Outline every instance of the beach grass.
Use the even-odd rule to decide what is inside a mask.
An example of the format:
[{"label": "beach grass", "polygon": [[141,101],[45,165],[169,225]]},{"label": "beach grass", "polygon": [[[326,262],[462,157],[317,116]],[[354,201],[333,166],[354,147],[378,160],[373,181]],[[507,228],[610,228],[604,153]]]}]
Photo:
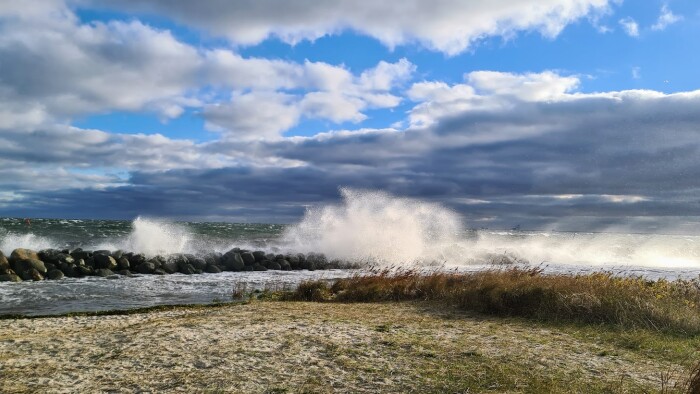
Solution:
[{"label": "beach grass", "polygon": [[331,283],[322,280],[303,282],[294,291],[281,293],[280,299],[325,302],[372,302],[416,300],[433,302],[438,307],[447,306],[494,316],[515,316],[547,322],[575,322],[589,324],[606,324],[629,329],[641,329],[687,335],[700,335],[700,280],[651,280],[641,277],[624,277],[605,272],[579,275],[545,274],[538,268],[495,269],[475,272],[448,272],[441,270],[430,272],[419,270],[385,268],[373,270]]}]

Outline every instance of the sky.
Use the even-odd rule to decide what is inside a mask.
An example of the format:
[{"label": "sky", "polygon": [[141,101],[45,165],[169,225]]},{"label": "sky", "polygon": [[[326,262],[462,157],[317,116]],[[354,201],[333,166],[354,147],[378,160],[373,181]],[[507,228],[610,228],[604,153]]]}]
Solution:
[{"label": "sky", "polygon": [[184,220],[287,223],[297,221],[310,206],[339,202],[341,187],[373,190],[442,204],[461,214],[467,227],[543,229],[698,233],[700,227],[700,39],[700,4],[692,0],[451,0],[353,1],[215,0],[52,0],[20,1],[0,0],[0,216],[28,217],[130,219],[142,215]]}]

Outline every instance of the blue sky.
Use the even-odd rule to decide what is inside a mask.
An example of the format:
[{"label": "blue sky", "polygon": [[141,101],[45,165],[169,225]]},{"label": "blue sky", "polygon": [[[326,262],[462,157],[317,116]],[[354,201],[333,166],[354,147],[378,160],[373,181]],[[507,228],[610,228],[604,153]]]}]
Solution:
[{"label": "blue sky", "polygon": [[343,1],[324,3],[269,0],[232,2],[144,1],[43,0],[29,3],[7,3],[0,12],[0,215],[14,216],[132,218],[140,214],[202,220],[287,222],[296,220],[309,205],[338,201],[338,187],[367,188],[442,203],[462,213],[470,227],[507,227],[516,222],[532,228],[585,229],[634,228],[687,231],[700,230],[697,171],[700,65],[700,5],[692,1],[571,0],[466,2],[457,0],[385,2]]}]

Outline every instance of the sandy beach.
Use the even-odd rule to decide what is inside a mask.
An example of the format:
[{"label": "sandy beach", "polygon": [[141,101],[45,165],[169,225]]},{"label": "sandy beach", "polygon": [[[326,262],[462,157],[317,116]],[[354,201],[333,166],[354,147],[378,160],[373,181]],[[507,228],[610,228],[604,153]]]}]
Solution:
[{"label": "sandy beach", "polygon": [[330,392],[530,392],[542,386],[559,393],[585,386],[622,392],[636,389],[661,387],[662,373],[683,369],[673,359],[663,360],[646,353],[610,342],[608,336],[598,336],[595,329],[579,331],[575,328],[555,329],[524,321],[486,318],[455,311],[434,312],[430,306],[421,303],[337,304],[258,301],[244,304],[199,308],[182,308],[125,315],[87,316],[0,320],[0,391],[5,393],[38,392],[237,392],[245,393]]}]

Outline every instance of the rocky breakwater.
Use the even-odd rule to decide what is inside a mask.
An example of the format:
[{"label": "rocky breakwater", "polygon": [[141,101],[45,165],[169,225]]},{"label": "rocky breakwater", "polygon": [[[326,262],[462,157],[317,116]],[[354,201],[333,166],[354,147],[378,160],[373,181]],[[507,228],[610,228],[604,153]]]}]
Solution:
[{"label": "rocky breakwater", "polygon": [[311,270],[337,268],[353,268],[351,263],[336,261],[330,261],[322,254],[312,253],[306,254],[277,254],[234,248],[224,254],[213,252],[197,256],[190,254],[177,254],[149,257],[139,253],[106,250],[88,251],[80,249],[70,250],[47,249],[38,252],[27,249],[15,249],[8,257],[0,251],[0,282],[5,281],[19,282],[24,281],[37,281],[46,279],[57,280],[66,277],[78,278],[87,276],[114,277],[118,275],[129,276],[140,274],[164,275],[177,273],[186,274],[219,273],[223,271]]}]

